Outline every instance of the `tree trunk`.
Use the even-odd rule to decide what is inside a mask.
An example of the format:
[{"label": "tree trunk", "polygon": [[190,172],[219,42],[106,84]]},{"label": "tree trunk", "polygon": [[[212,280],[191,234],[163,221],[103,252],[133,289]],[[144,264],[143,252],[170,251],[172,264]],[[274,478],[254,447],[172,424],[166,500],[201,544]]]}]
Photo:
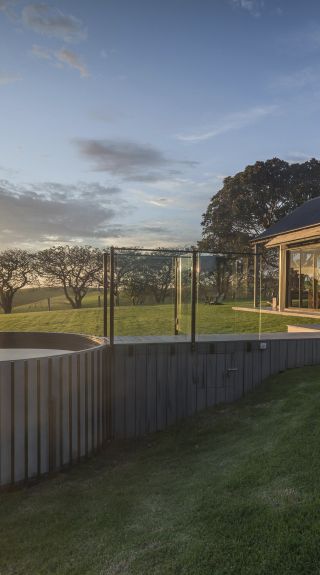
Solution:
[{"label": "tree trunk", "polygon": [[12,296],[9,294],[2,294],[1,297],[1,305],[5,314],[10,314],[12,313],[13,301],[13,294]]}]

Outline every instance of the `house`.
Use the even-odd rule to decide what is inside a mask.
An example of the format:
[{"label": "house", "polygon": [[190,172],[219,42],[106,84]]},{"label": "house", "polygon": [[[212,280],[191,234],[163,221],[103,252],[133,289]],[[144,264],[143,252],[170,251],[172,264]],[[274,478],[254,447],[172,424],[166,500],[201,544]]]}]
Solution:
[{"label": "house", "polygon": [[279,312],[288,310],[305,311],[320,311],[320,196],[306,202],[291,213],[277,222],[252,241],[257,253],[261,244],[268,248],[279,248],[279,277],[278,308]]}]

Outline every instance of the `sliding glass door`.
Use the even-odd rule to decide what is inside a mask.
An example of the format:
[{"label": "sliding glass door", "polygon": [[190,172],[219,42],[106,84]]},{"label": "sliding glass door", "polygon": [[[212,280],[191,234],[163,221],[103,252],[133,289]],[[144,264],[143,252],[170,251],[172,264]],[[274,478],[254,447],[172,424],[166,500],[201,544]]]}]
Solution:
[{"label": "sliding glass door", "polygon": [[287,281],[287,307],[307,309],[320,309],[320,248],[306,248],[304,249],[288,250]]}]

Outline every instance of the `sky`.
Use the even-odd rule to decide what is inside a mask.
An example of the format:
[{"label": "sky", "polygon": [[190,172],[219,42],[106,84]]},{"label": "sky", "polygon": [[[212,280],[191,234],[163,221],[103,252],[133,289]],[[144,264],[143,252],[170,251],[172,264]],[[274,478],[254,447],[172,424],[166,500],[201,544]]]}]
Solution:
[{"label": "sky", "polygon": [[0,142],[0,248],[40,249],[64,243],[100,246],[181,247],[194,245],[201,237],[201,220],[211,198],[222,187],[224,177],[231,176],[257,161],[277,157],[292,162],[302,162],[319,155],[320,67],[320,2],[315,0],[67,0],[36,4],[23,0],[0,0],[0,97],[1,105]]}]

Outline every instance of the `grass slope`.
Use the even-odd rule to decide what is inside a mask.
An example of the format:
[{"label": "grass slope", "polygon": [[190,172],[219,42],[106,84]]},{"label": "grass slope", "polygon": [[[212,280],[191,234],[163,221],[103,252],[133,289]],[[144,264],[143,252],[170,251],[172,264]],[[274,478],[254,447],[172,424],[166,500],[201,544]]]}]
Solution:
[{"label": "grass slope", "polygon": [[[14,313],[32,312],[41,311],[48,311],[48,298],[50,298],[50,302],[51,310],[68,310],[72,309],[61,288],[31,288],[19,291],[14,299]],[[101,306],[103,301],[103,296],[96,289],[90,289],[88,293],[84,298],[82,304],[84,308],[98,307],[98,298],[100,294]]]},{"label": "grass slope", "polygon": [[[287,325],[291,323],[298,324],[315,323],[315,319],[279,316],[262,314],[260,319],[259,314],[232,310],[233,303],[227,303],[220,306],[210,306],[202,304],[198,305],[197,332],[201,334],[220,333],[258,333],[260,329],[265,332],[287,331]],[[98,335],[102,335],[103,323],[103,308],[87,308],[73,310],[69,308],[60,311],[42,312],[16,313],[9,315],[0,315],[0,331],[47,331],[78,332]],[[173,333],[173,305],[125,306],[115,309],[115,335],[167,335]],[[188,309],[182,319],[181,326],[185,333],[190,333],[190,314]],[[92,298],[96,297],[93,293]]]},{"label": "grass slope", "polygon": [[306,575],[320,573],[320,460],[319,455],[320,433],[320,368],[305,368],[285,373],[271,379],[261,388],[238,403],[208,410],[165,432],[150,436],[143,440],[110,447],[102,454],[62,474],[34,486],[14,492],[0,494],[0,530],[1,538],[0,573],[14,575],[81,575],[90,574],[175,575]]}]

